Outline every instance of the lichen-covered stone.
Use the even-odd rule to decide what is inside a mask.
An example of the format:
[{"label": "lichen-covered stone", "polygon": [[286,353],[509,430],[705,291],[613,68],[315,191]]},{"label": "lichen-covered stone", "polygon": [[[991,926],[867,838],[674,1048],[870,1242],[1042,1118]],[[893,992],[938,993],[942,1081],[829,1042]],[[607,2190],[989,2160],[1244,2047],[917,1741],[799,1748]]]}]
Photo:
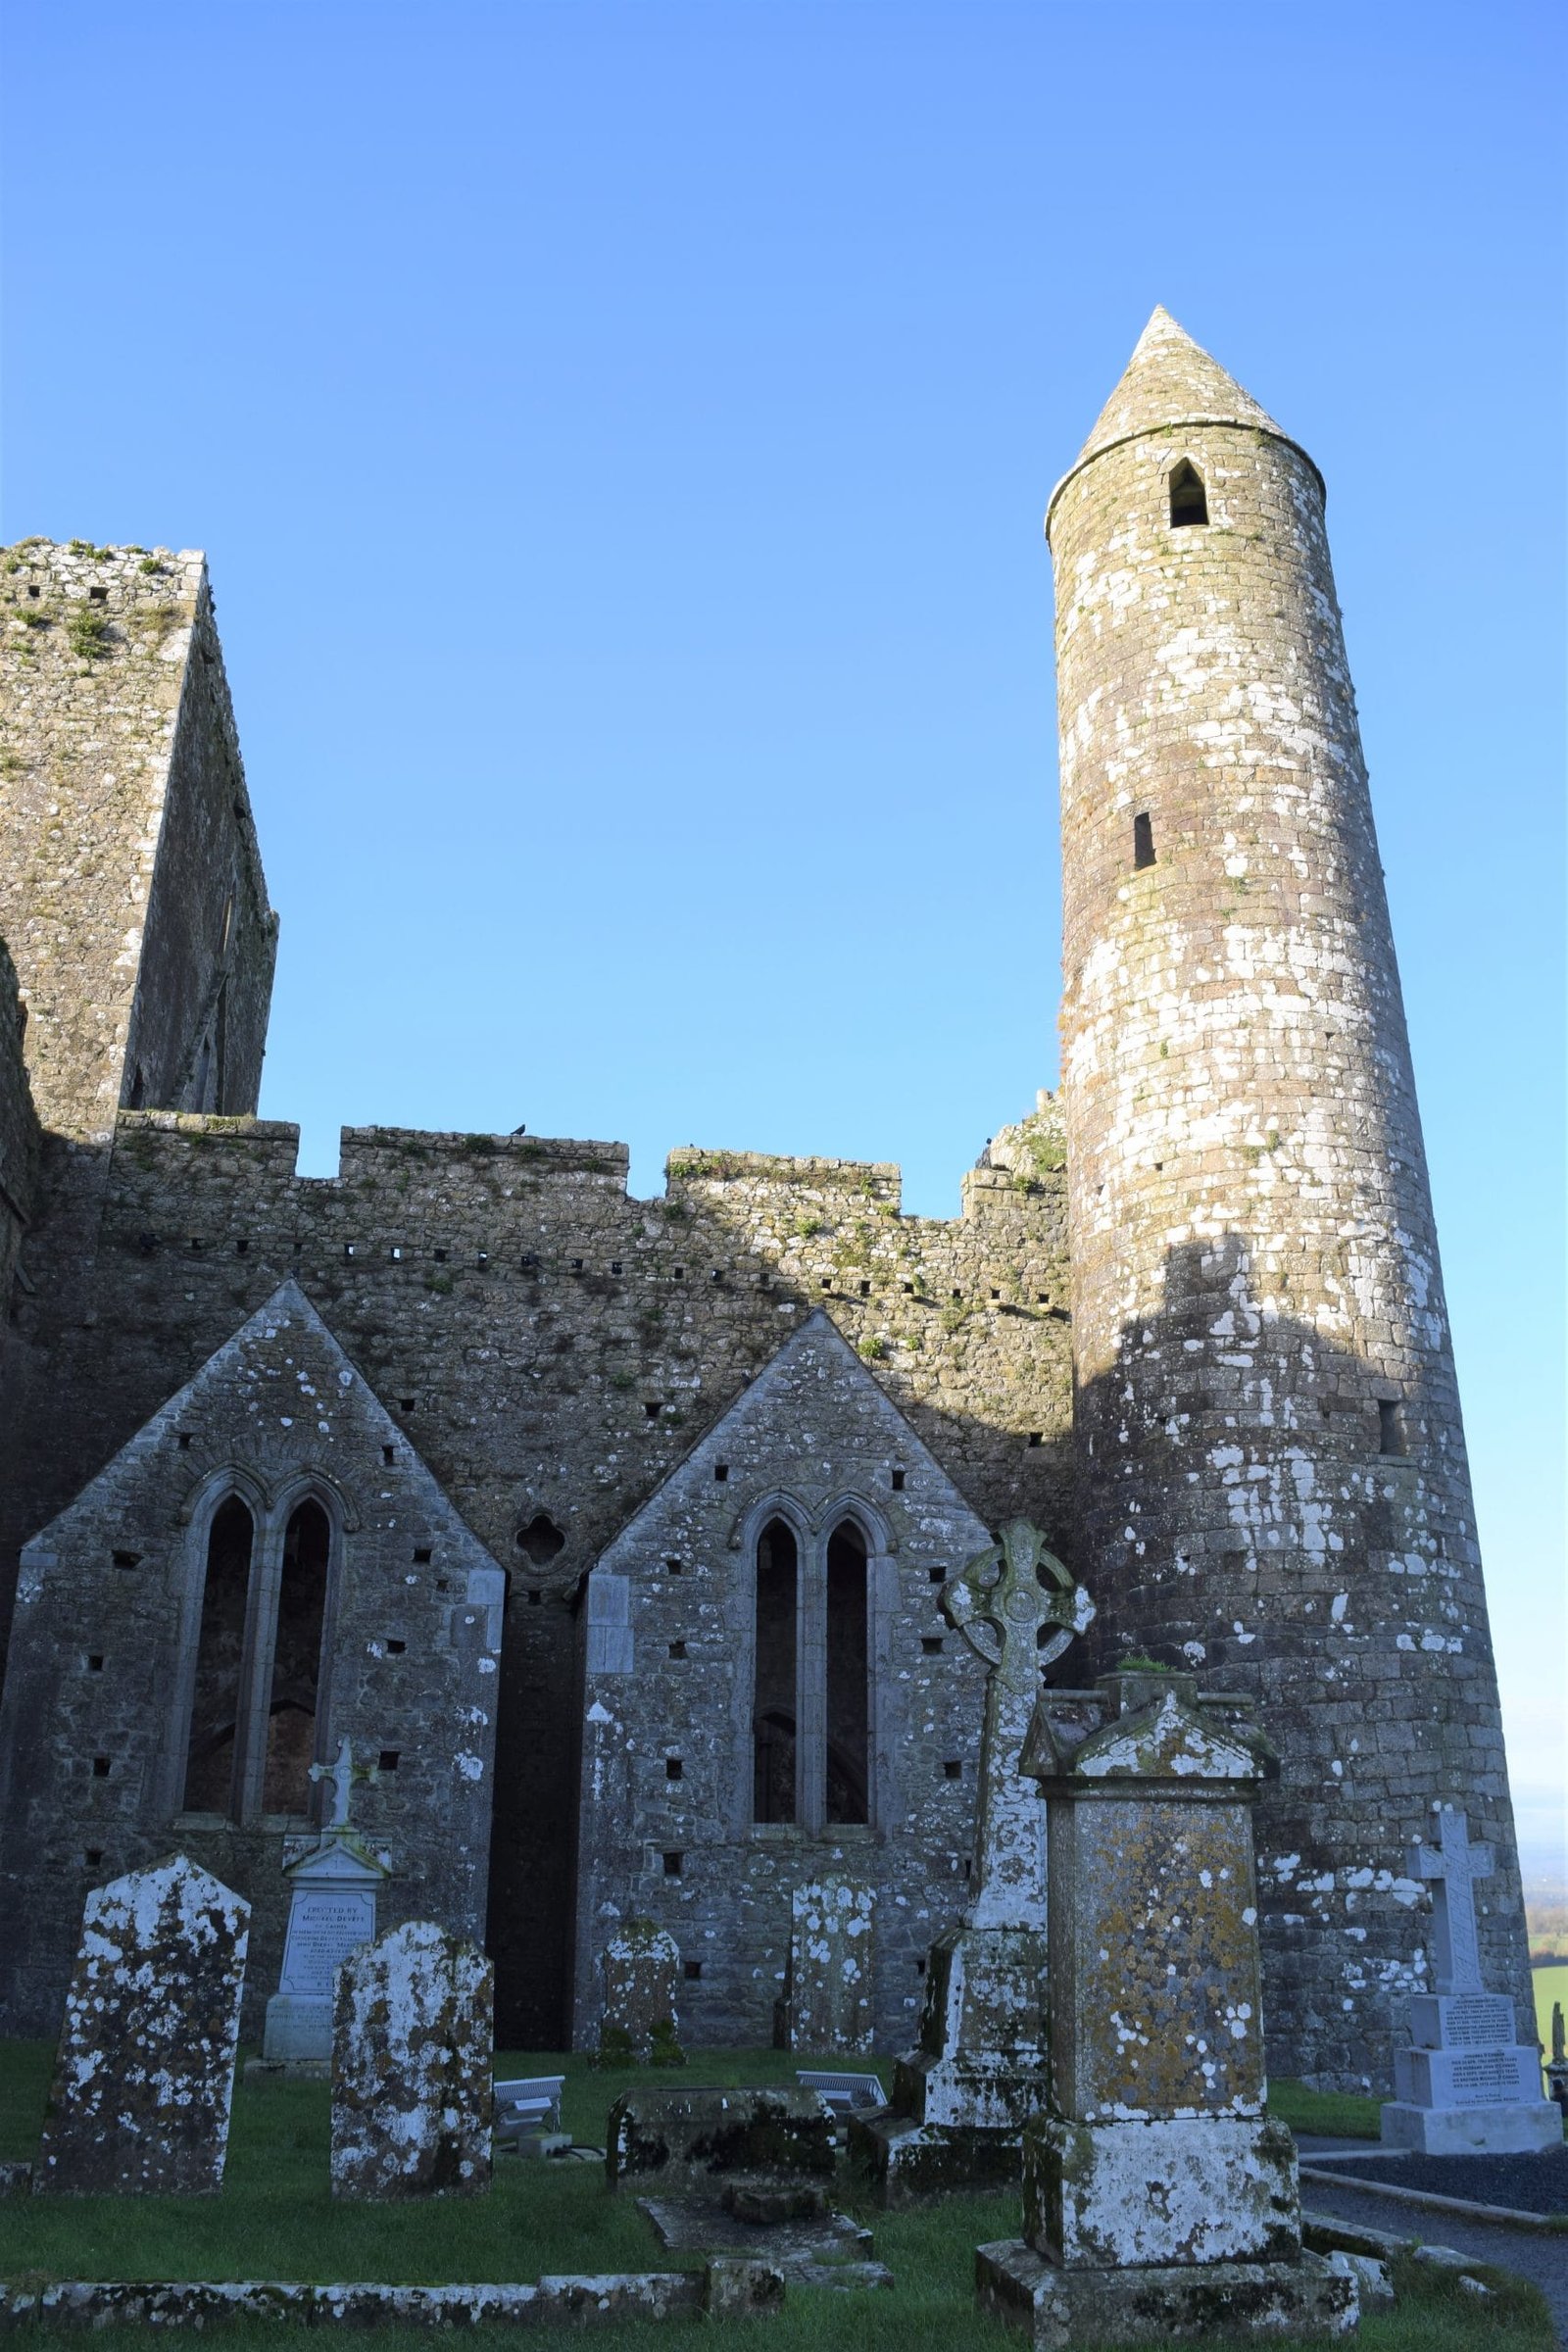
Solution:
[{"label": "lichen-covered stone", "polygon": [[977,2292],[982,2308],[1026,2333],[1038,2352],[1097,2352],[1100,2347],[1258,2335],[1269,2340],[1340,2340],[1355,2332],[1359,2317],[1358,2281],[1314,2254],[1302,2254],[1298,2261],[1219,2263],[1205,2268],[1179,2266],[1078,2271],[1059,2269],[1020,2239],[982,2245],[976,2252]]},{"label": "lichen-covered stone", "polygon": [[712,2190],[738,2179],[758,2182],[794,2182],[831,2180],[837,2158],[833,2112],[818,2093],[794,2086],[723,2089],[649,2085],[622,2095],[611,2109],[607,2126],[607,2177],[612,2189],[628,2181],[657,2189],[662,2196],[687,2188]]},{"label": "lichen-covered stone", "polygon": [[681,1965],[679,1948],[668,1932],[657,1928],[650,1918],[633,1919],[607,1942],[602,1957],[604,2005],[599,2043],[601,2062],[612,2066],[634,2062],[680,2066],[685,2061],[679,2040],[676,1994]]},{"label": "lichen-covered stone", "polygon": [[874,2036],[874,1895],[871,1888],[832,1879],[796,1886],[792,1898],[792,1929],[787,1979],[779,2010],[777,2039],[779,2046],[810,2054],[864,2054],[872,2048]]},{"label": "lichen-covered stone", "polygon": [[180,1854],[153,1868],[117,1879],[88,1896],[32,2185],[35,2192],[193,2195],[220,2189],[224,2168],[248,1937],[249,1905]]},{"label": "lichen-covered stone", "polygon": [[1265,2118],[1205,2116],[1087,2124],[1049,2115],[1032,2120],[1023,2137],[1024,2233],[1028,2242],[1067,2268],[1220,2262],[1230,2260],[1290,2261],[1300,2248],[1299,2198],[1295,2142],[1288,2128]]},{"label": "lichen-covered stone", "polygon": [[334,2196],[385,2200],[484,2192],[491,2184],[493,1972],[484,1954],[430,1922],[409,1922],[350,1955],[339,1967],[334,2024],[331,2116],[331,2189]]}]

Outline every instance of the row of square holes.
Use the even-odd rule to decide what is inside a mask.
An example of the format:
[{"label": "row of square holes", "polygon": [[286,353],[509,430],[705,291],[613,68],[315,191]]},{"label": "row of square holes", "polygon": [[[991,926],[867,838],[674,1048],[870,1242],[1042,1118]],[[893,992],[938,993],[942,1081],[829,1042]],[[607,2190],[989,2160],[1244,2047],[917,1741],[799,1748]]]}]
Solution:
[{"label": "row of square holes", "polygon": [[[538,1252],[528,1251],[521,1254],[520,1269],[527,1274],[539,1271],[542,1261]],[[407,1254],[402,1245],[388,1245],[387,1255],[389,1262],[404,1262]],[[585,1259],[575,1256],[568,1259],[568,1270],[575,1275],[587,1272]],[[150,1254],[157,1244],[157,1236],[144,1233],[139,1239],[144,1252]],[[450,1251],[443,1247],[432,1250],[433,1261],[442,1264],[450,1262]],[[359,1244],[343,1244],[344,1260],[358,1259]],[[865,1298],[873,1295],[872,1282],[862,1279],[858,1286],[858,1295]],[[473,1264],[482,1269],[490,1263],[489,1251],[476,1250]],[[723,1269],[710,1269],[710,1282],[722,1285],[727,1278]],[[835,1294],[834,1277],[820,1277],[820,1290]],[[757,1276],[759,1287],[771,1288],[773,1276],[765,1271]],[[623,1260],[612,1259],[609,1270],[612,1276],[623,1275]],[[247,1238],[235,1242],[236,1254],[247,1254],[251,1246]],[[900,1285],[904,1295],[916,1296],[916,1284],[906,1280]],[[1049,1306],[1053,1303],[1049,1293],[1036,1292],[1036,1304]],[[206,1246],[201,1237],[190,1237],[189,1249],[200,1252]],[[685,1280],[686,1270],[682,1265],[671,1268],[671,1280]],[[1003,1293],[999,1287],[990,1288],[990,1301],[1003,1303]],[[965,1294],[956,1286],[950,1293],[952,1302],[961,1303]],[[302,1245],[296,1241],[293,1254],[302,1254]]]}]

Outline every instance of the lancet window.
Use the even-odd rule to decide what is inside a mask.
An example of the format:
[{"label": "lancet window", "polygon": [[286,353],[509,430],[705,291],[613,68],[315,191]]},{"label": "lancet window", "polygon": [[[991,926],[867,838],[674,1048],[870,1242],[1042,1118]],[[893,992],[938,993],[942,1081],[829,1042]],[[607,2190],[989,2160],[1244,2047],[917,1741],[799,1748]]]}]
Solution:
[{"label": "lancet window", "polygon": [[781,1512],[768,1516],[754,1544],[753,1822],[761,1825],[793,1825],[807,1832],[870,1823],[873,1817],[872,1740],[874,1698],[871,1679],[873,1593],[868,1537],[855,1516],[845,1513],[823,1528],[808,1532]]}]

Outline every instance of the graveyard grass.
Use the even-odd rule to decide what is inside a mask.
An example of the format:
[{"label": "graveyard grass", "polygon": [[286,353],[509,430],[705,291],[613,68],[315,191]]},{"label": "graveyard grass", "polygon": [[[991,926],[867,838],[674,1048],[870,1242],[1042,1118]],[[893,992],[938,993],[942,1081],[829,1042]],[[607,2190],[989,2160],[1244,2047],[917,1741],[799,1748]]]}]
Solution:
[{"label": "graveyard grass", "polygon": [[[70,2278],[373,2279],[427,2283],[534,2278],[544,2272],[596,2273],[692,2267],[699,2261],[661,2250],[630,2194],[608,2195],[597,2163],[499,2160],[490,2196],[384,2206],[331,2200],[327,2188],[328,2094],[324,2084],[274,2083],[237,2089],[223,2193],[208,2198],[16,2198],[0,2201],[0,2277],[12,2282]],[[1016,2195],[965,2197],[889,2215],[845,2197],[875,2231],[877,2254],[895,2273],[895,2291],[844,2293],[792,2289],[778,2319],[735,2325],[760,2329],[759,2352],[900,2352],[919,2341],[954,2352],[1003,2352],[1022,2339],[977,2312],[972,2297],[973,2246],[1019,2231]],[[1482,2309],[1447,2274],[1407,2262],[1396,2311],[1364,2324],[1358,2342],[1375,2352],[1545,2352],[1554,2338],[1536,2290],[1491,2274],[1500,2292]],[[607,2108],[621,2090],[649,2081],[648,2072],[598,2073],[581,2057],[553,2058],[535,2053],[498,2060],[498,2073],[564,2072],[564,2124],[577,2141],[602,2147]],[[28,2159],[34,2153],[53,2049],[42,2043],[0,2043],[0,2157]],[[686,2079],[717,2082],[794,2082],[797,2054],[769,2051],[704,2052]],[[609,2352],[692,2352],[713,2341],[710,2322],[625,2325],[593,2334]],[[583,2345],[582,2329],[495,2328],[479,2340],[546,2352]],[[275,2343],[295,2330],[291,2323],[240,2324],[201,2331],[236,2347]],[[117,2325],[92,2331],[101,2352],[129,2352],[146,2331]],[[431,2346],[427,2328],[378,2328],[386,2352]]]}]

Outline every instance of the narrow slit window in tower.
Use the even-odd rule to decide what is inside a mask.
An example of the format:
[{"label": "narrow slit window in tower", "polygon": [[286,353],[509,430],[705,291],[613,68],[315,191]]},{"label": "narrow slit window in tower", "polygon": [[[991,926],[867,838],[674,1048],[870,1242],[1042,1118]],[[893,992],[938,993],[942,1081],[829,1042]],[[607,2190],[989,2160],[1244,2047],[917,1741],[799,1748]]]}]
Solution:
[{"label": "narrow slit window in tower", "polygon": [[758,1541],[756,1564],[756,1655],[754,1685],[754,1819],[760,1823],[794,1823],[796,1816],[798,1547],[792,1531],[778,1518],[767,1523]]},{"label": "narrow slit window in tower", "polygon": [[1169,499],[1171,528],[1204,525],[1208,522],[1205,489],[1202,478],[1191,462],[1182,459],[1169,476]]},{"label": "narrow slit window in tower", "polygon": [[1155,857],[1151,813],[1141,812],[1134,817],[1134,869],[1141,870],[1152,866],[1155,862]]},{"label": "narrow slit window in tower", "polygon": [[1379,1420],[1380,1453],[1387,1456],[1403,1456],[1408,1451],[1401,1404],[1397,1400],[1382,1399],[1378,1403]]},{"label": "narrow slit window in tower", "polygon": [[826,1818],[829,1824],[865,1824],[868,1820],[868,1735],[867,1547],[858,1528],[847,1520],[831,1536],[827,1549],[826,1605]]},{"label": "narrow slit window in tower", "polygon": [[308,1814],[312,1789],[308,1769],[318,1753],[317,1731],[322,1639],[331,1533],[326,1513],[316,1499],[305,1499],[292,1514],[286,1531],[275,1626],[263,1793],[264,1812]]},{"label": "narrow slit window in tower", "polygon": [[184,1810],[225,1813],[231,1809],[236,1732],[254,1528],[251,1514],[238,1496],[230,1495],[214,1514],[208,1541],[182,1802]]}]

